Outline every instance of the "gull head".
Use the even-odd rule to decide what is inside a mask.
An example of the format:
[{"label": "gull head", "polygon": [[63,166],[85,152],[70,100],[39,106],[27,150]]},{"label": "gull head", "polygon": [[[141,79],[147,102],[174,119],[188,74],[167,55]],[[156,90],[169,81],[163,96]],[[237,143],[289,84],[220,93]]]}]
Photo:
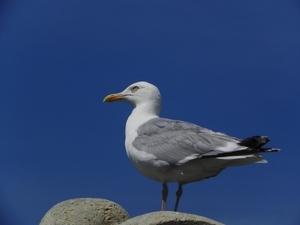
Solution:
[{"label": "gull head", "polygon": [[145,105],[153,107],[160,111],[161,103],[161,96],[159,91],[157,87],[147,82],[143,81],[139,82],[137,82],[130,85],[123,91],[119,93],[107,95],[104,99],[103,102],[113,102],[119,100],[127,102],[131,104],[135,107],[137,107]]}]

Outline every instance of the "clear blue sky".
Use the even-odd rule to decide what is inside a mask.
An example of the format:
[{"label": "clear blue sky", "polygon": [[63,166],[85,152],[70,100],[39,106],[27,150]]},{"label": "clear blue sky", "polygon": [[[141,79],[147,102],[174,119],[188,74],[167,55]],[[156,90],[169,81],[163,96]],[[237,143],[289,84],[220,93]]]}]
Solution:
[{"label": "clear blue sky", "polygon": [[[131,83],[143,80],[153,83],[160,88],[163,98],[162,116],[192,122],[208,128],[242,138],[253,135],[267,135],[271,138],[270,146],[283,149],[278,153],[264,155],[269,164],[229,168],[216,177],[205,181],[184,186],[184,192],[178,211],[206,216],[229,225],[253,224],[278,225],[300,225],[300,151],[299,146],[300,120],[300,2],[295,0],[209,1],[83,1],[72,0],[54,1],[13,0],[8,3],[0,2],[0,152],[0,211],[1,225],[38,224],[42,217],[53,205],[67,199],[83,197],[105,198],[114,201],[124,207],[132,217],[160,209],[161,195],[161,184],[151,180],[138,173],[127,158],[124,146],[124,130],[126,120],[131,111],[131,106],[124,103],[105,104],[101,102],[107,94],[121,91]],[[170,184],[169,209],[173,208],[177,185]]]}]

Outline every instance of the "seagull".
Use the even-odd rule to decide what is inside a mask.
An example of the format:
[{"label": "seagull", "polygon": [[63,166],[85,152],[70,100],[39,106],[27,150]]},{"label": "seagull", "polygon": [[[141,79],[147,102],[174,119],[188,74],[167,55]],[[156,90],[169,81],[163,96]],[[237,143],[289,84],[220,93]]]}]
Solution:
[{"label": "seagull", "polygon": [[177,211],[180,199],[183,191],[182,185],[203,180],[212,177],[217,176],[221,171],[230,166],[240,166],[255,163],[267,163],[260,153],[267,152],[276,152],[280,150],[276,148],[263,147],[270,139],[266,136],[254,136],[244,139],[240,139],[218,132],[187,122],[159,117],[162,103],[159,89],[155,86],[145,81],[141,81],[130,85],[123,92],[108,95],[104,98],[103,102],[123,101],[131,104],[134,108],[127,120],[125,132],[126,131],[125,146],[128,157],[137,170],[147,177],[151,179],[162,183],[162,199],[161,210],[166,210],[167,206],[168,187],[167,184],[171,182],[178,182],[178,187],[174,211]]}]

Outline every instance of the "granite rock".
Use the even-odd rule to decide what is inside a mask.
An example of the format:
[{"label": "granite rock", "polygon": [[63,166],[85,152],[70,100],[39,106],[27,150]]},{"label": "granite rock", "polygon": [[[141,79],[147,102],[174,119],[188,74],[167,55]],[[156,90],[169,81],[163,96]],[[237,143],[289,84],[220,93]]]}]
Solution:
[{"label": "granite rock", "polygon": [[156,212],[150,213],[135,217],[124,222],[120,223],[120,225],[225,225],[223,224],[218,222],[201,216],[196,215],[177,212],[165,211],[159,211],[161,212]]},{"label": "granite rock", "polygon": [[93,198],[80,198],[76,199],[72,199],[61,202],[52,207],[44,216],[41,221],[39,225],[116,225],[121,223],[125,221],[130,218],[127,212],[119,205],[111,201],[103,199]]}]

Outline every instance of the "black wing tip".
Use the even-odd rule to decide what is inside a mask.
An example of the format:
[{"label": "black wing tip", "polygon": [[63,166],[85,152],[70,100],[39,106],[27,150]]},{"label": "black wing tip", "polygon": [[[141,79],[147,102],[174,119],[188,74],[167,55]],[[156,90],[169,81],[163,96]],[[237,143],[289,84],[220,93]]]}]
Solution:
[{"label": "black wing tip", "polygon": [[243,146],[245,146],[251,148],[260,148],[270,141],[271,140],[267,137],[269,136],[260,136],[256,135],[256,136],[249,137],[242,140],[241,141],[239,144]]}]

